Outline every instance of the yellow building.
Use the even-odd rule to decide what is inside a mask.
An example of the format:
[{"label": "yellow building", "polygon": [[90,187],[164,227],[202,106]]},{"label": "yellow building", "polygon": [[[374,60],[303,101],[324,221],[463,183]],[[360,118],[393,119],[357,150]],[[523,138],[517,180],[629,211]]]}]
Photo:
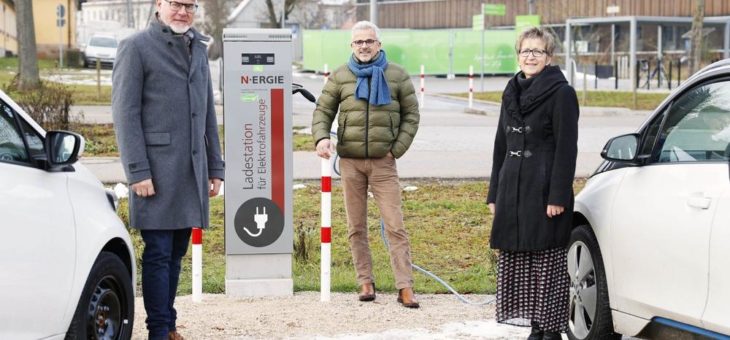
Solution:
[{"label": "yellow building", "polygon": [[0,0],[0,57],[2,57],[10,54],[17,55],[18,49],[16,22],[16,16],[13,2],[9,0]]},{"label": "yellow building", "polygon": [[[33,0],[33,12],[35,31],[37,50],[39,57],[58,57],[59,42],[62,42],[64,50],[76,48],[76,17],[78,6],[77,0]],[[64,15],[65,23],[63,27],[57,27],[57,8],[60,4],[64,6]]]}]

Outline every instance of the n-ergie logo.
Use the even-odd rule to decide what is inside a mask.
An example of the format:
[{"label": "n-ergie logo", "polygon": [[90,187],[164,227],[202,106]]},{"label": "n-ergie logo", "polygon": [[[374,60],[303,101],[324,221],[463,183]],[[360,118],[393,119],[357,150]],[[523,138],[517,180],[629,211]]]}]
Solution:
[{"label": "n-ergie logo", "polygon": [[284,76],[282,75],[275,76],[257,75],[253,76],[245,75],[241,75],[241,84],[284,84]]}]

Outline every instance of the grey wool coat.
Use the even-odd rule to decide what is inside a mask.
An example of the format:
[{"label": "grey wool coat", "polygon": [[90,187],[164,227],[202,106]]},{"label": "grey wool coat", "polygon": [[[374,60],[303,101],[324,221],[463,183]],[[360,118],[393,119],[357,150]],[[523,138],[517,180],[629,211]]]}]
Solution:
[{"label": "grey wool coat", "polygon": [[[557,66],[548,66],[531,80],[531,85],[523,89],[520,80],[521,72],[510,80],[503,94],[501,111],[495,141],[492,170],[487,203],[496,203],[490,243],[491,248],[509,251],[536,251],[567,246],[572,226],[572,216],[574,201],[572,186],[576,166],[579,108],[576,95]],[[563,206],[565,210],[562,214],[548,218],[546,214],[547,205]]]},{"label": "grey wool coat", "polygon": [[168,26],[154,20],[146,30],[133,35],[120,42],[112,76],[112,112],[122,162],[128,182],[132,184],[150,178],[154,184],[156,195],[143,198],[130,191],[130,226],[140,229],[178,229],[192,227],[207,227],[209,223],[208,182],[210,178],[224,179],[224,164],[221,155],[210,75],[204,36],[191,29],[194,35],[190,50],[181,35],[174,35]]}]

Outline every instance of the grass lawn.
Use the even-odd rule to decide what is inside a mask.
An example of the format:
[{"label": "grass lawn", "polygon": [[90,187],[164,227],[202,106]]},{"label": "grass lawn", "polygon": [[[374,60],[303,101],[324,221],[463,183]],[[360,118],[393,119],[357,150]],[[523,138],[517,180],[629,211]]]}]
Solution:
[{"label": "grass lawn", "polygon": [[97,86],[85,85],[68,85],[72,88],[74,101],[74,105],[111,105],[111,86],[101,86],[101,93],[98,92]]},{"label": "grass lawn", "polygon": [[[73,123],[70,130],[80,134],[85,137],[86,142],[84,156],[89,157],[118,157],[119,154],[116,142],[113,124],[93,124]],[[294,151],[315,151],[311,135],[302,133],[295,131],[292,139]],[[222,146],[224,141],[224,131],[222,126],[219,126],[219,134]]]},{"label": "grass lawn", "polygon": [[[577,93],[580,104],[585,106],[608,107],[623,107],[632,108],[633,102],[633,93],[620,91],[588,91],[586,96],[587,102],[582,104],[582,92]],[[651,110],[657,107],[668,95],[668,93],[647,93],[639,92],[637,95],[637,109],[642,110]],[[475,92],[474,99],[483,100],[501,103],[502,91],[489,91],[487,92]],[[468,98],[468,93],[459,93],[454,95],[459,97]]]},{"label": "grass lawn", "polygon": [[[69,85],[73,92],[74,105],[110,105],[111,101],[111,86],[101,86],[101,96],[98,92],[97,86],[89,85]],[[0,58],[0,87],[5,88],[10,81],[14,78],[18,71],[18,61],[17,57],[9,57],[7,58]],[[39,71],[42,77],[49,74],[58,73],[57,64],[58,60],[50,59],[38,59]],[[96,79],[95,74],[92,79]]]},{"label": "grass lawn", "polygon": [[[457,291],[465,293],[495,293],[495,255],[488,247],[492,218],[484,201],[488,184],[484,181],[457,181],[417,180],[400,183],[419,187],[416,191],[403,192],[403,213],[411,242],[413,262],[435,274],[451,284]],[[305,181],[306,188],[294,191],[294,247],[293,278],[295,291],[319,291],[320,262],[319,241],[320,217],[320,190],[318,181]],[[333,185],[332,206],[332,291],[347,292],[356,291],[357,285],[347,238],[347,226],[340,185],[337,180]],[[211,228],[205,231],[203,250],[203,291],[207,293],[225,293],[225,257],[223,219],[223,200],[219,197],[211,201]],[[395,291],[389,258],[380,236],[379,215],[373,200],[369,202],[369,234],[375,275],[379,291]],[[420,293],[447,293],[446,289],[428,277],[414,271],[416,291]],[[178,294],[191,294],[190,251],[184,260]],[[137,230],[130,230],[136,248],[139,268],[143,246]],[[125,199],[119,209],[120,216],[127,222],[127,207]],[[583,186],[584,180],[576,180],[574,187],[577,193]]]}]

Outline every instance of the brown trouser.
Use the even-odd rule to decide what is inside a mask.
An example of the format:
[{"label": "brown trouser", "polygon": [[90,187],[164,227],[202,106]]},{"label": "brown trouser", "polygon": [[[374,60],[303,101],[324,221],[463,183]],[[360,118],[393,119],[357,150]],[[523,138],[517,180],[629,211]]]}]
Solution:
[{"label": "brown trouser", "polygon": [[410,250],[408,235],[403,224],[403,216],[401,210],[401,193],[395,159],[389,155],[382,158],[368,159],[340,158],[340,166],[348,224],[348,236],[359,285],[375,282],[372,272],[372,260],[368,242],[367,229],[367,193],[369,184],[385,225],[385,230],[388,241],[391,261],[391,266],[394,273],[397,289],[413,287]]}]

